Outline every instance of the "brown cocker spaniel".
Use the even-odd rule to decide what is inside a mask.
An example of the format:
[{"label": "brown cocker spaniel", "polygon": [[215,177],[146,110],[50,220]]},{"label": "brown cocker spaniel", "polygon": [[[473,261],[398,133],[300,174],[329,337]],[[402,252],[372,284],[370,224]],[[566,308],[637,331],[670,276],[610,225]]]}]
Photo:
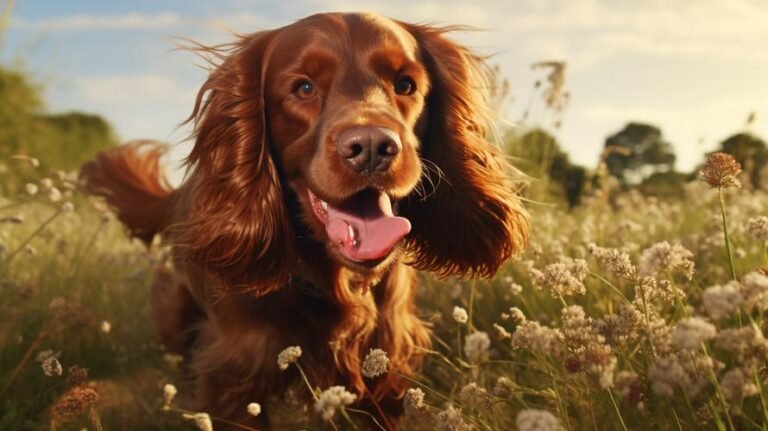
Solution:
[{"label": "brown cocker spaniel", "polygon": [[149,244],[157,233],[173,248],[173,271],[158,271],[151,293],[153,316],[166,348],[186,352],[194,381],[196,409],[236,421],[245,420],[247,403],[281,393],[299,377],[294,366],[281,373],[275,358],[286,346],[299,345],[304,352],[299,361],[314,386],[345,385],[364,405],[374,400],[389,413],[408,384],[392,373],[371,380],[361,375],[361,361],[371,347],[387,351],[391,369],[402,375],[413,375],[430,340],[428,327],[414,311],[415,269],[443,275],[491,277],[501,264],[525,245],[529,224],[501,153],[485,139],[487,69],[479,57],[446,37],[448,29],[404,23],[369,14],[326,13],[314,15],[279,29],[246,35],[229,46],[199,49],[218,58],[198,95],[190,120],[194,122],[194,146],[187,160],[189,170],[186,182],[174,191],[163,178],[158,161],[163,149],[151,141],[129,144],[104,152],[81,169],[88,191],[105,197],[132,234]]}]

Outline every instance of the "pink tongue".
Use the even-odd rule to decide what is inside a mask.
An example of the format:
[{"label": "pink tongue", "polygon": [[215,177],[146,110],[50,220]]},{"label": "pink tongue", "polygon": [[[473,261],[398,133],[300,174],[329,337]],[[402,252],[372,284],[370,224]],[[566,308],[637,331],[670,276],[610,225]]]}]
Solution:
[{"label": "pink tongue", "polygon": [[328,217],[326,225],[326,231],[331,240],[339,244],[341,252],[348,258],[355,261],[364,261],[381,259],[391,252],[396,243],[410,232],[411,226],[409,220],[393,215],[389,198],[386,194],[377,191],[367,190],[336,206],[329,204],[327,209]]}]

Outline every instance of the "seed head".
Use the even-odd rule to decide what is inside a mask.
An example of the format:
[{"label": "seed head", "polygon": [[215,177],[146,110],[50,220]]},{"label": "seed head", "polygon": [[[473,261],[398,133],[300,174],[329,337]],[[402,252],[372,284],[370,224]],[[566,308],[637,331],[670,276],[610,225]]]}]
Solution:
[{"label": "seed head", "polygon": [[721,152],[717,152],[710,155],[700,173],[701,179],[713,188],[737,188],[741,187],[741,183],[737,177],[742,170],[740,163],[736,161],[734,157],[729,154]]},{"label": "seed head", "polygon": [[747,221],[746,230],[749,235],[753,238],[760,241],[768,241],[768,217],[764,216],[759,216],[751,218]]},{"label": "seed head", "polygon": [[672,332],[672,343],[680,349],[685,350],[698,350],[701,346],[702,342],[710,340],[716,336],[716,327],[713,325],[698,317],[692,317],[680,321]]},{"label": "seed head", "polygon": [[545,410],[535,409],[526,409],[517,414],[516,423],[518,430],[523,431],[562,431],[563,428],[558,418],[551,413]]},{"label": "seed head", "polygon": [[425,407],[424,402],[425,394],[421,389],[417,388],[409,388],[406,392],[405,396],[403,400],[403,405],[406,415],[412,415],[420,411]]},{"label": "seed head", "polygon": [[321,393],[314,405],[316,412],[321,413],[324,420],[331,420],[335,414],[337,409],[343,408],[344,406],[352,404],[357,398],[356,394],[349,392],[342,386],[332,386]]},{"label": "seed head", "polygon": [[38,193],[38,186],[32,183],[28,183],[25,185],[25,189],[28,195],[33,196]]},{"label": "seed head", "polygon": [[45,375],[50,377],[55,376],[61,376],[63,372],[63,369],[61,364],[55,356],[50,356],[42,362],[41,366]]},{"label": "seed head", "polygon": [[164,408],[170,407],[172,403],[174,398],[178,393],[177,389],[174,385],[169,383],[164,385],[163,389],[164,399]]},{"label": "seed head", "polygon": [[261,407],[259,403],[258,403],[253,402],[248,404],[247,409],[248,414],[255,417],[260,415],[261,411],[262,411]]},{"label": "seed head", "polygon": [[476,331],[465,338],[464,350],[467,357],[471,362],[477,363],[488,357],[487,356],[490,345],[490,339],[487,333],[482,331]]},{"label": "seed head", "polygon": [[213,431],[213,427],[212,422],[210,416],[206,413],[202,413],[187,414],[183,414],[183,418],[194,420],[196,424],[200,431]]},{"label": "seed head", "polygon": [[279,353],[278,357],[277,362],[279,366],[280,370],[286,370],[289,366],[291,364],[296,362],[302,354],[302,349],[298,346],[290,346],[285,349]]},{"label": "seed head", "polygon": [[386,352],[380,349],[371,349],[364,359],[362,367],[362,373],[365,377],[374,378],[387,372],[389,365],[389,359]]},{"label": "seed head", "polygon": [[452,313],[453,319],[457,322],[461,324],[463,324],[467,323],[468,319],[468,315],[467,310],[463,308],[458,306],[455,306]]},{"label": "seed head", "polygon": [[62,395],[56,402],[51,409],[51,418],[55,421],[66,421],[76,418],[88,410],[99,398],[98,392],[94,389],[87,386],[81,385],[73,388]]}]

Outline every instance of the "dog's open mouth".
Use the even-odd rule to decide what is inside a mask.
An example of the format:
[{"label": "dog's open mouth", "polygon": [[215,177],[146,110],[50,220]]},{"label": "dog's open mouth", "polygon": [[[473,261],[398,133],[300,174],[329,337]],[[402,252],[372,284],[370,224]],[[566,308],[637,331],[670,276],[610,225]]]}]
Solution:
[{"label": "dog's open mouth", "polygon": [[366,189],[337,204],[331,204],[320,199],[310,189],[308,192],[313,212],[325,226],[326,232],[331,241],[337,244],[343,256],[355,262],[362,262],[379,260],[385,258],[402,238],[410,232],[411,225],[408,219],[394,215],[390,198],[385,192],[372,189]]}]

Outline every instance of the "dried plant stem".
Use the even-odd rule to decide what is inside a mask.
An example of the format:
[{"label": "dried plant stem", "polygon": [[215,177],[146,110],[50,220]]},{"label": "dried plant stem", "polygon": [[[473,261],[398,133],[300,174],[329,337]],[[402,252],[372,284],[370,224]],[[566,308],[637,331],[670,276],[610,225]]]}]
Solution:
[{"label": "dried plant stem", "polygon": [[612,404],[615,410],[621,424],[623,431],[627,431],[627,428],[622,416],[620,410],[613,394],[611,390],[607,390],[607,391],[609,395],[612,402]]},{"label": "dried plant stem", "polygon": [[[300,373],[305,384],[309,390],[312,395],[314,400],[317,401],[319,398],[309,381],[303,369],[297,361],[295,364]],[[338,431],[338,427],[332,419],[330,419],[329,422],[334,430]]]},{"label": "dried plant stem", "polygon": [[472,332],[474,327],[473,326],[473,313],[475,293],[476,286],[476,282],[473,280],[470,286],[470,295],[468,315],[468,327],[470,332]]},{"label": "dried plant stem", "polygon": [[[240,424],[236,422],[225,419],[212,416],[209,415],[212,421],[223,423],[234,427],[248,431],[261,431],[260,429]],[[163,410],[171,411],[183,414],[192,415],[199,413],[199,412],[187,410],[185,409],[173,406],[166,406]]]},{"label": "dried plant stem", "polygon": [[4,396],[7,391],[11,386],[15,379],[28,361],[32,353],[48,332],[45,330],[41,330],[33,341],[30,345],[19,363],[10,375],[9,379],[0,391],[0,400]]},{"label": "dried plant stem", "polygon": [[63,212],[60,208],[56,212],[47,219],[31,234],[12,252],[9,254],[3,262],[3,266],[8,264],[12,261],[15,256],[51,223]]},{"label": "dried plant stem", "polygon": [[737,277],[733,258],[731,248],[726,215],[724,195],[723,196],[722,188],[718,188],[718,192],[721,211],[722,219],[722,227],[724,236],[726,251],[728,258],[733,279],[737,281]]},{"label": "dried plant stem", "polygon": [[[367,386],[365,386],[365,391],[368,396],[387,427],[387,429],[393,429],[381,407],[369,390]],[[363,413],[368,414],[371,418],[379,427],[383,429],[379,423],[376,418],[366,412]],[[351,411],[357,411],[354,409],[348,409]]]}]

